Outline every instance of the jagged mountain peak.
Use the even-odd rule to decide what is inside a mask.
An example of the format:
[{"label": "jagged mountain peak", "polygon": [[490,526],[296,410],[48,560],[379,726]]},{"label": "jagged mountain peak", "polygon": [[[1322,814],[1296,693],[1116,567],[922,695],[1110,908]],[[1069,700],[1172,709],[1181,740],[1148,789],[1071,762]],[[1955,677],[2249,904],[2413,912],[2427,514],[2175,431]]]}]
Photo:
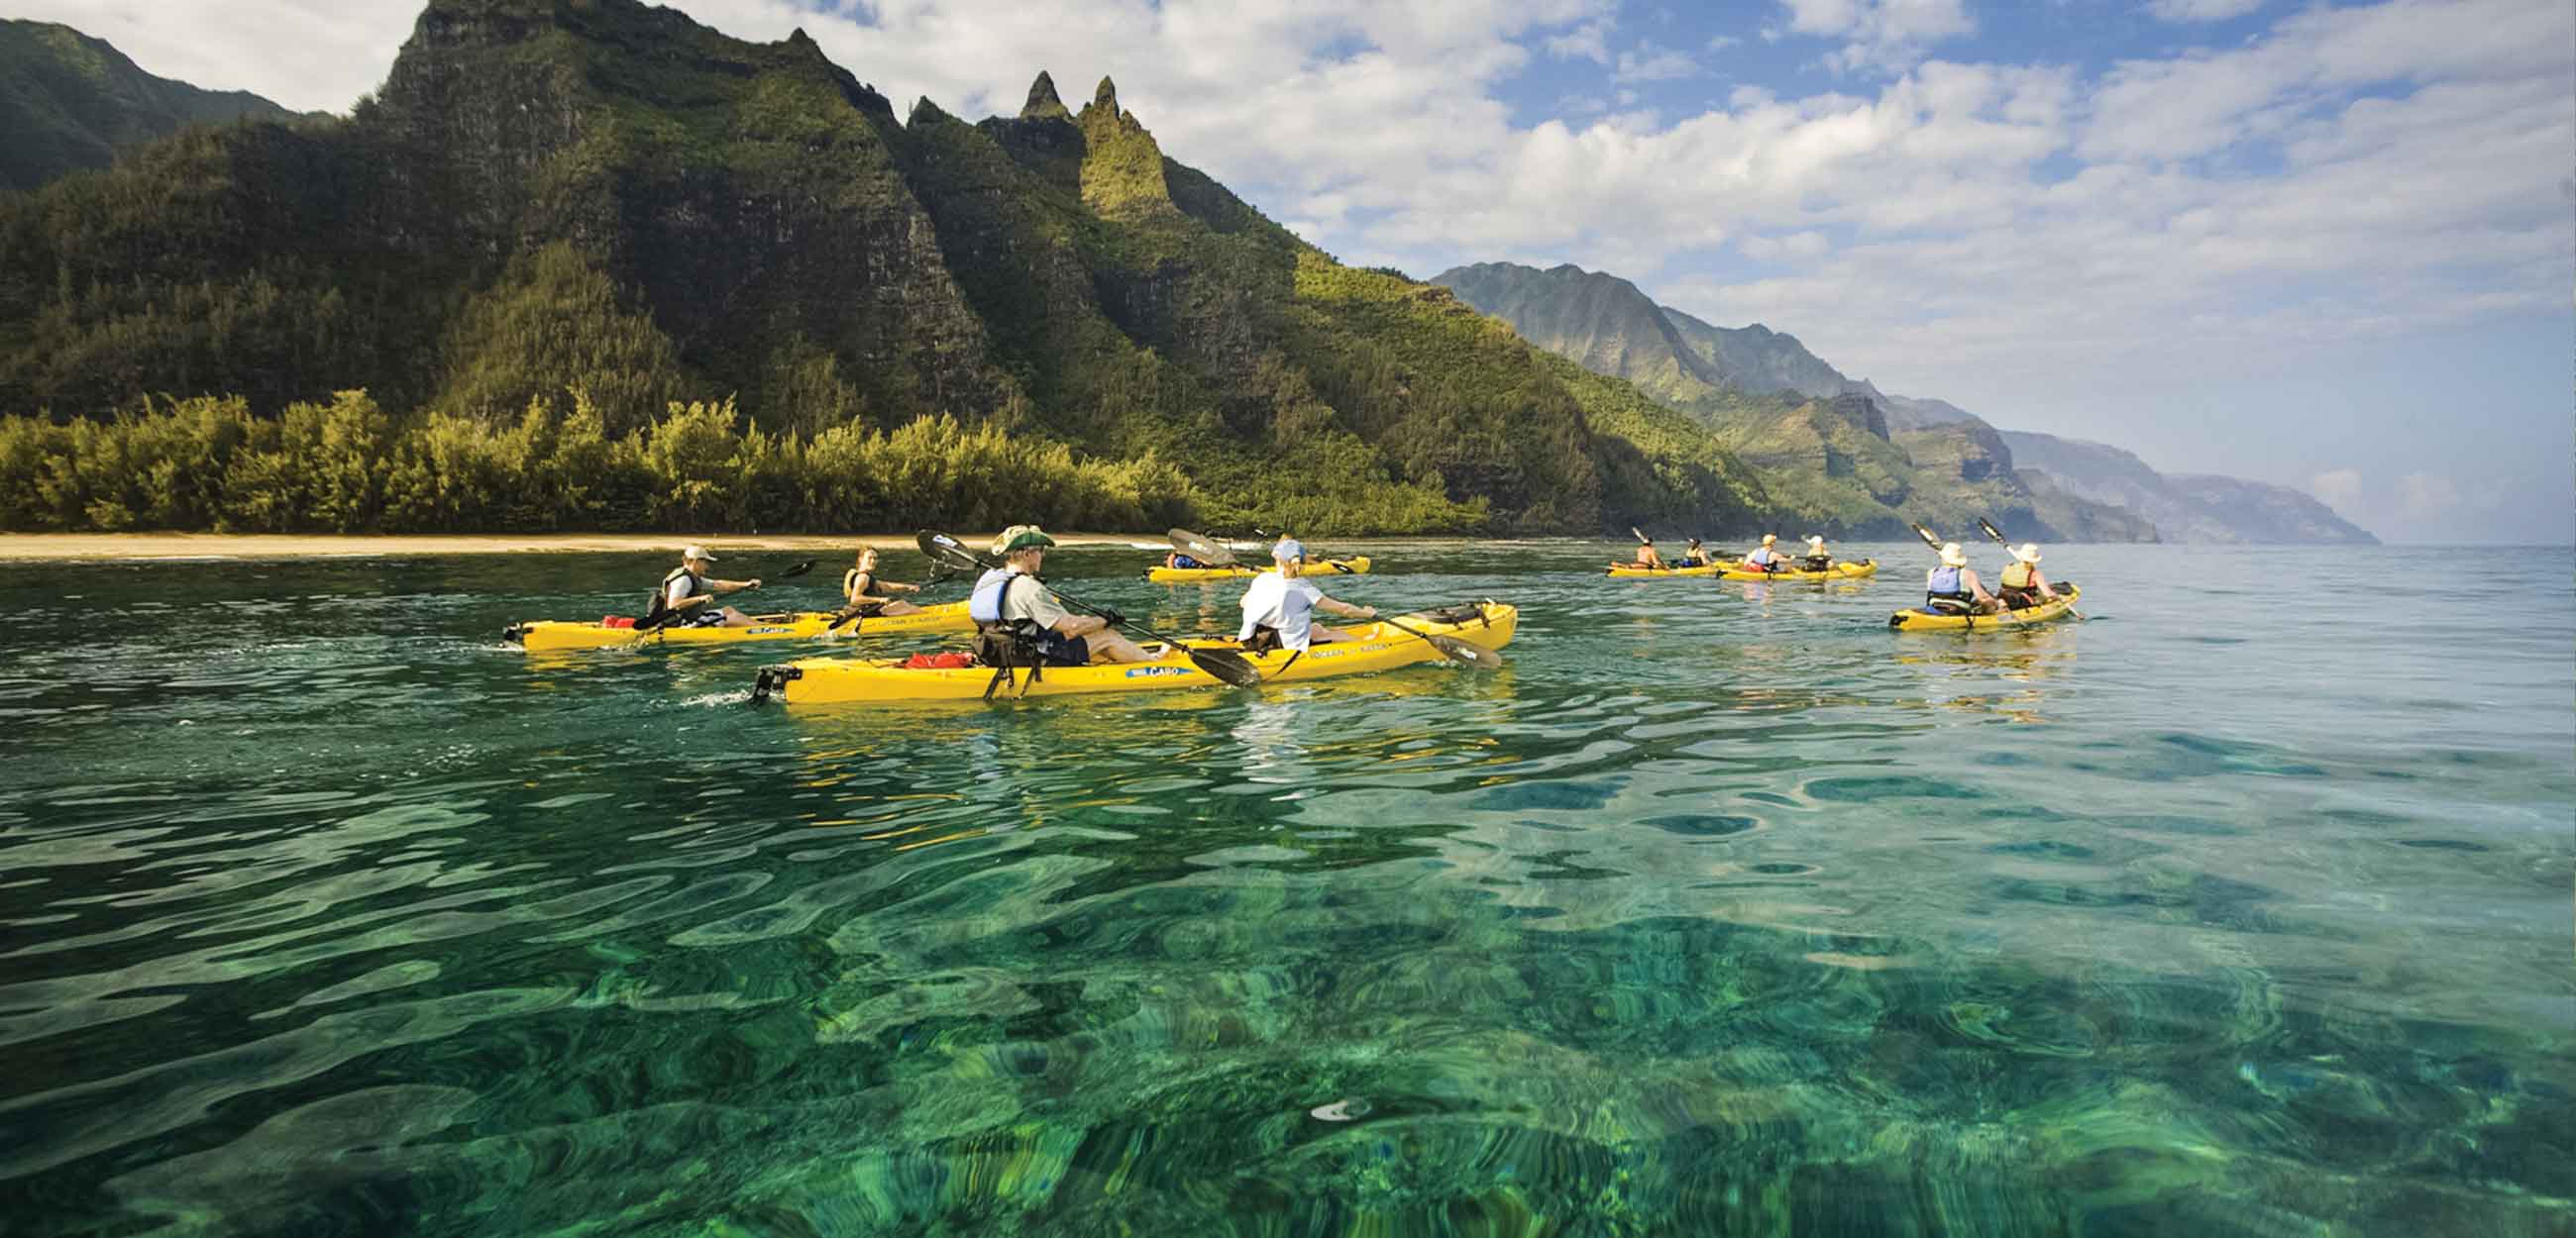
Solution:
[{"label": "jagged mountain peak", "polygon": [[1092,106],[1104,109],[1112,116],[1118,115],[1119,109],[1114,82],[1110,76],[1104,75],[1096,87]]},{"label": "jagged mountain peak", "polygon": [[1041,69],[1030,87],[1024,105],[1018,116],[1023,119],[1042,119],[1047,118],[1070,119],[1071,113],[1061,100],[1049,73]]}]

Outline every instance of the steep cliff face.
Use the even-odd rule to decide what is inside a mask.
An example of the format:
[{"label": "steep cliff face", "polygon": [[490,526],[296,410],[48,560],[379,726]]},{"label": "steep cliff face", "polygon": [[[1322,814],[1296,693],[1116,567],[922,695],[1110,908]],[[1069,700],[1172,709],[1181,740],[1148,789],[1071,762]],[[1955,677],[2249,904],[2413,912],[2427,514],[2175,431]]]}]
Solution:
[{"label": "steep cliff face", "polygon": [[1525,338],[1596,373],[1626,379],[1650,395],[1677,407],[1727,384],[1725,376],[1686,342],[1668,316],[1628,281],[1566,264],[1541,271],[1504,262],[1449,269],[1430,281],[1451,288],[1468,304],[1507,321]]},{"label": "steep cliff face", "polygon": [[1438,288],[1339,266],[1164,150],[1106,78],[1078,113],[1041,74],[1018,114],[969,125],[924,101],[900,122],[883,96],[825,58],[801,32],[775,45],[744,44],[636,0],[432,0],[383,89],[345,121],[200,133],[150,147],[130,166],[0,203],[0,410],[96,416],[150,393],[240,392],[259,409],[363,385],[384,405],[498,421],[578,386],[614,433],[643,425],[671,400],[734,396],[758,423],[814,433],[852,423],[883,429],[939,413],[1120,458],[1155,450],[1191,471],[1210,520],[1350,531],[1473,528],[1585,531],[1666,514],[1714,528],[1747,520],[1761,488],[1689,422],[1619,383],[1560,366]]},{"label": "steep cliff face", "polygon": [[240,91],[213,91],[146,73],[110,44],[56,23],[0,19],[0,136],[0,190],[31,189],[70,172],[110,167],[118,150],[168,135],[186,126],[249,119],[288,120],[298,115],[258,95]]},{"label": "steep cliff face", "polygon": [[2024,466],[2042,472],[2069,493],[2126,508],[2153,520],[2167,541],[2217,544],[2256,543],[2374,544],[2377,539],[2309,496],[2268,484],[2221,477],[2162,475],[2131,453],[2108,445],[2041,434],[2007,432],[2004,439]]}]

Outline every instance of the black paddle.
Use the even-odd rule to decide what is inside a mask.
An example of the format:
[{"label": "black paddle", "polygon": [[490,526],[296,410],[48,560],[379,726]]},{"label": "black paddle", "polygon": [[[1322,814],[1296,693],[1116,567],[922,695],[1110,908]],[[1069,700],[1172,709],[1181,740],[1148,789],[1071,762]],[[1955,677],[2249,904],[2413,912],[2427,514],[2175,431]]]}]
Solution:
[{"label": "black paddle", "polygon": [[[1050,586],[1048,591],[1065,604],[1111,621],[1179,651],[1199,670],[1233,687],[1257,687],[1261,681],[1260,670],[1230,650],[1194,648],[1138,624],[1113,611],[1103,611]],[[936,561],[962,571],[987,571],[996,566],[944,533],[926,530],[920,532],[916,540],[924,553]]]},{"label": "black paddle", "polygon": [[[652,605],[644,619],[638,621],[634,629],[640,633],[653,631],[669,625],[688,612],[669,608],[662,592],[657,591]],[[764,585],[768,579],[786,580],[808,573],[814,568],[816,560],[809,559],[795,563],[772,578],[761,578]]]},{"label": "black paddle", "polygon": [[[1979,517],[1977,522],[1982,531],[1991,539],[2008,550],[2012,550],[2012,545],[2008,538],[1995,526],[1983,517]],[[2080,621],[2090,621],[2070,603],[2066,609],[2068,613],[2073,615]]]}]

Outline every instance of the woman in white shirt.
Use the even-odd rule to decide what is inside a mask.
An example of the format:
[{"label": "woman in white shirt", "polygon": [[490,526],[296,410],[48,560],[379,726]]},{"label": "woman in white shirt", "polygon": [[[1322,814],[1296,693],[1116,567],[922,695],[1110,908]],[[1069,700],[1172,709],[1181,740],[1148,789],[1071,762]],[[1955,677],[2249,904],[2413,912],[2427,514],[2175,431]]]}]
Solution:
[{"label": "woman in white shirt", "polygon": [[1283,648],[1302,653],[1311,643],[1354,639],[1351,633],[1312,623],[1312,612],[1319,608],[1332,614],[1356,618],[1375,618],[1378,612],[1372,607],[1353,606],[1331,598],[1300,574],[1306,553],[1301,543],[1285,537],[1273,547],[1274,569],[1257,575],[1242,600],[1243,619],[1237,641],[1256,651],[1268,648]]}]

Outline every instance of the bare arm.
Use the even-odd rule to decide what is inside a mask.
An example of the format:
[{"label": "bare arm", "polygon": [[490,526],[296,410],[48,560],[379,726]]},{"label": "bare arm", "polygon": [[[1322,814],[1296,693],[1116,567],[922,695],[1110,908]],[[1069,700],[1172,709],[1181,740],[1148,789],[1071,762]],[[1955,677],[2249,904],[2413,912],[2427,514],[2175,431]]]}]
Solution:
[{"label": "bare arm", "polygon": [[1319,597],[1315,604],[1319,608],[1338,615],[1357,618],[1375,618],[1379,612],[1373,607],[1357,606],[1326,597]]}]

